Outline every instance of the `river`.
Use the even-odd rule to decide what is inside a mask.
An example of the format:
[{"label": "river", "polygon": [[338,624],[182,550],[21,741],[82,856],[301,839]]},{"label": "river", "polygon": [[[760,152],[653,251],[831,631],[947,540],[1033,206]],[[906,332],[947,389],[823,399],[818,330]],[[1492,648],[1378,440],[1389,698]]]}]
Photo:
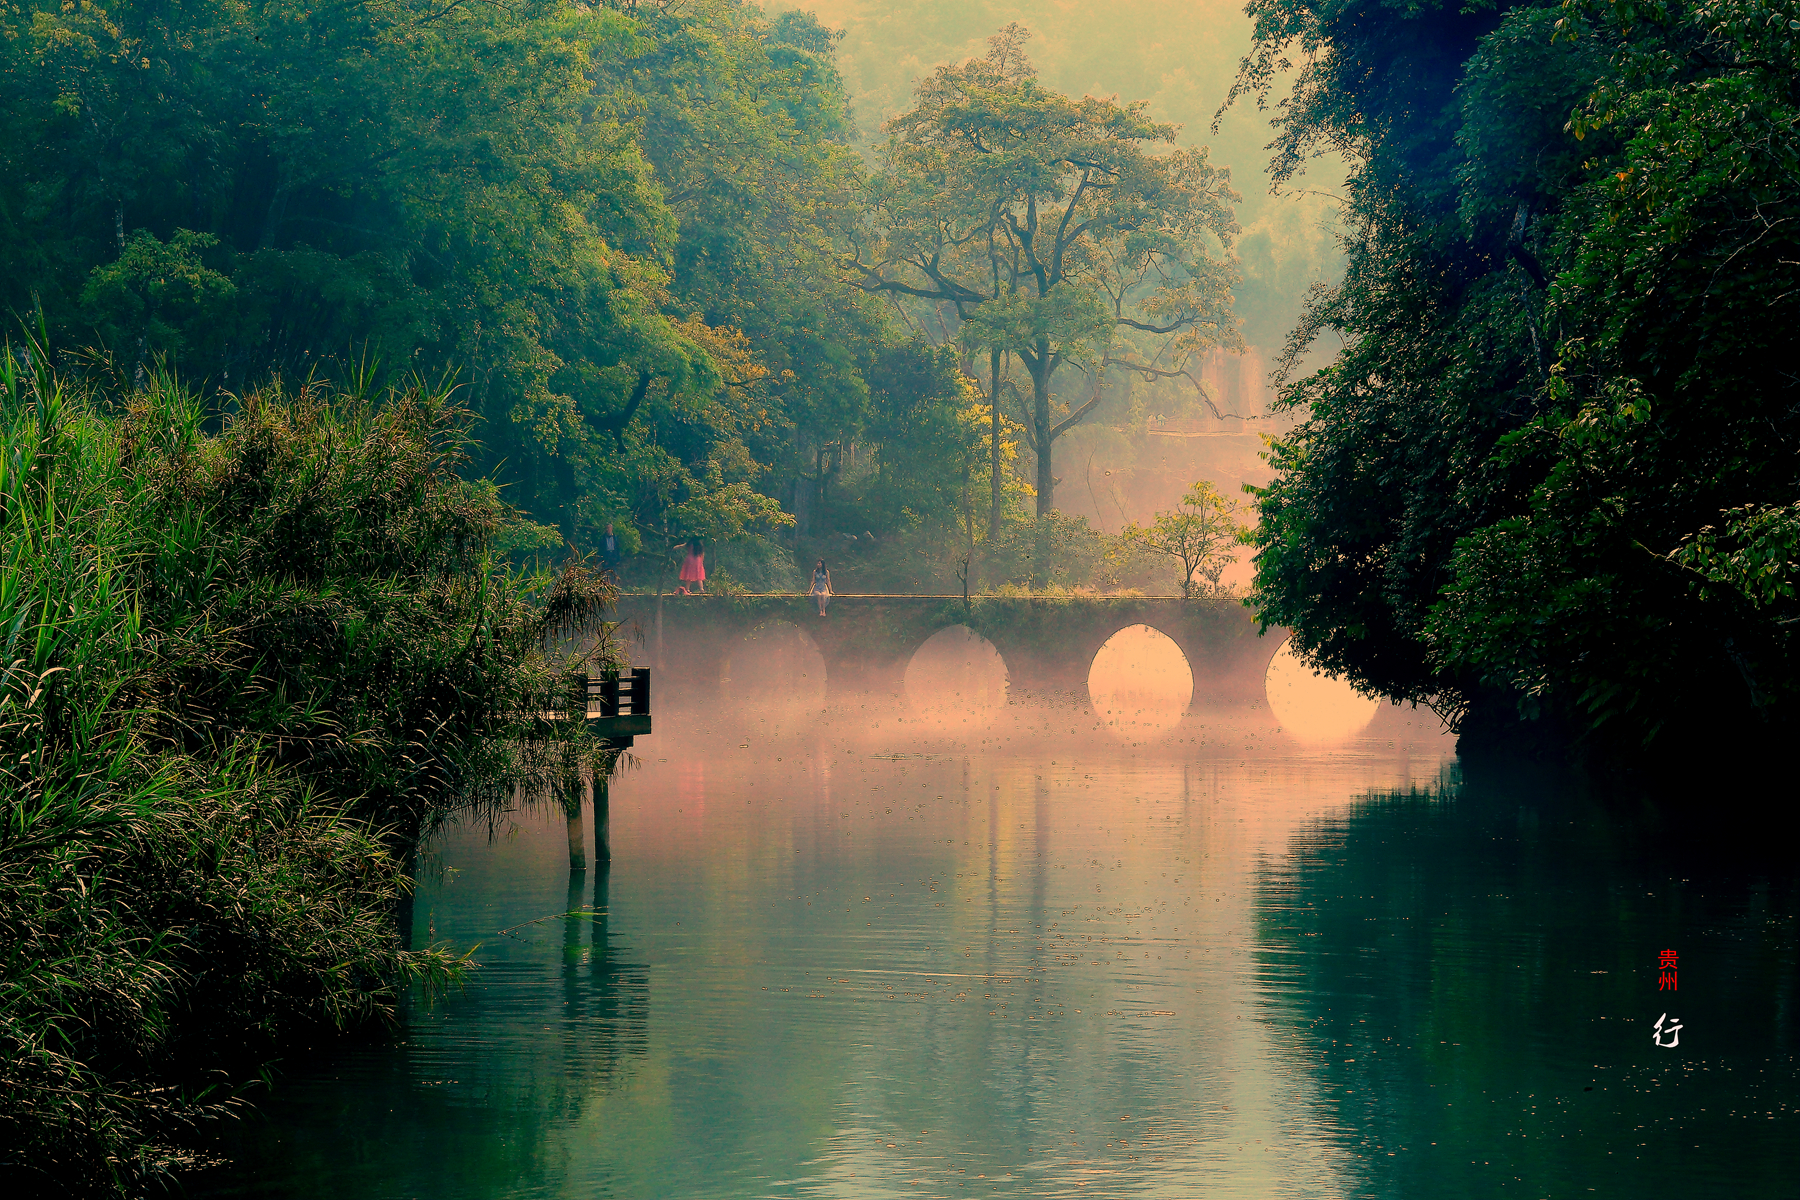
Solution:
[{"label": "river", "polygon": [[[613,866],[570,876],[562,814],[528,810],[501,827],[452,828],[425,856],[415,935],[475,947],[480,970],[465,991],[410,1010],[398,1036],[286,1063],[274,1090],[220,1147],[233,1163],[193,1180],[194,1195],[363,1198],[544,1197],[1793,1197],[1800,1188],[1800,895],[1793,850],[1702,829],[1730,811],[1729,795],[1683,819],[1593,796],[1558,775],[1467,772],[1429,715],[1387,709],[1350,741],[1309,748],[1245,714],[1191,718],[1159,740],[1106,735],[1064,710],[1013,707],[986,726],[956,730],[856,705],[830,710],[693,708],[665,713],[612,789]],[[1678,954],[1673,991],[1662,983],[1662,951]]]}]

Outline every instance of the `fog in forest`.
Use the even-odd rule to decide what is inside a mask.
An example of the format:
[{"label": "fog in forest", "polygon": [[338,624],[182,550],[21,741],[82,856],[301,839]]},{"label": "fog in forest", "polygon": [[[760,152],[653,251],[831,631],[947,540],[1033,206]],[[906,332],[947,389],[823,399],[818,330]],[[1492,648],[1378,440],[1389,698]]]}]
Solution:
[{"label": "fog in forest", "polygon": [[[1193,479],[1208,479],[1229,495],[1270,478],[1259,435],[1291,427],[1293,415],[1274,412],[1271,377],[1312,283],[1335,283],[1342,271],[1337,218],[1344,166],[1334,155],[1315,159],[1303,177],[1273,196],[1266,175],[1271,114],[1242,99],[1224,113],[1216,134],[1211,125],[1251,44],[1251,23],[1240,3],[1139,0],[1096,6],[915,0],[894,4],[855,0],[827,0],[818,4],[769,6],[772,12],[795,6],[814,11],[824,24],[845,31],[837,56],[865,146],[881,140],[883,123],[912,104],[915,84],[939,65],[981,56],[995,31],[1015,21],[1032,30],[1028,50],[1045,86],[1069,94],[1147,101],[1151,118],[1180,125],[1179,146],[1208,146],[1212,163],[1230,168],[1241,232],[1234,247],[1243,276],[1234,298],[1245,346],[1242,355],[1212,349],[1191,366],[1225,419],[1213,417],[1186,383],[1149,386],[1124,375],[1109,382],[1110,401],[1056,444],[1059,507],[1112,534],[1171,507]],[[1301,375],[1327,364],[1336,345],[1312,346],[1296,367]],[[1223,583],[1241,588],[1250,582],[1250,565],[1242,560],[1228,568]],[[1085,387],[1077,372],[1065,369],[1063,383],[1070,390]]]}]

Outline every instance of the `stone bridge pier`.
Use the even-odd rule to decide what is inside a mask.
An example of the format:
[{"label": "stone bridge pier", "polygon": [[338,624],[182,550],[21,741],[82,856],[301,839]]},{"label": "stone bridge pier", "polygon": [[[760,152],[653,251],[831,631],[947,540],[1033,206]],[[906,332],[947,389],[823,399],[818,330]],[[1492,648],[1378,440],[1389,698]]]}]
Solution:
[{"label": "stone bridge pier", "polygon": [[1117,631],[1143,624],[1168,636],[1185,656],[1194,676],[1193,709],[1263,702],[1267,667],[1287,635],[1280,629],[1259,635],[1253,615],[1237,601],[1144,597],[975,597],[965,604],[961,597],[837,595],[821,620],[811,597],[801,594],[770,595],[626,596],[620,602],[621,633],[632,643],[633,661],[659,667],[658,693],[673,700],[687,690],[698,700],[709,686],[716,689],[723,667],[746,639],[777,624],[794,625],[816,645],[825,663],[827,696],[836,701],[858,694],[899,694],[911,655],[938,631],[963,625],[992,644],[1006,663],[1011,694],[1044,702],[1088,705],[1087,681],[1096,654]]}]

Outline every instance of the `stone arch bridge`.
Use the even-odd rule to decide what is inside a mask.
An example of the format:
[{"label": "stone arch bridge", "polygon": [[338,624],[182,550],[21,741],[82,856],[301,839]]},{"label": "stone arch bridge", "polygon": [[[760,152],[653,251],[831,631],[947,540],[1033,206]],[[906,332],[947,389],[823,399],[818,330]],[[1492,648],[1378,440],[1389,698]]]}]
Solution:
[{"label": "stone arch bridge", "polygon": [[748,635],[776,623],[797,625],[817,646],[825,662],[828,694],[899,693],[911,655],[935,632],[963,625],[991,642],[1005,661],[1012,693],[1086,705],[1088,672],[1098,651],[1118,630],[1144,624],[1169,636],[1186,657],[1194,676],[1193,708],[1263,702],[1267,667],[1287,635],[1277,628],[1260,635],[1254,617],[1239,601],[1152,597],[985,597],[853,595],[833,596],[826,619],[818,618],[814,600],[806,594],[627,596],[620,598],[621,633],[631,645],[634,662],[650,662],[668,682],[658,686],[666,697],[677,679],[718,682],[721,666]]}]

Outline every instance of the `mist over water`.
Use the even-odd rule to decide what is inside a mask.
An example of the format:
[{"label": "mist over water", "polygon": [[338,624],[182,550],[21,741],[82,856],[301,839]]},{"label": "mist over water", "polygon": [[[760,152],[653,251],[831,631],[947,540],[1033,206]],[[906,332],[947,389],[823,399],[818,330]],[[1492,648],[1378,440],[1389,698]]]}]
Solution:
[{"label": "mist over water", "polygon": [[[822,706],[826,693],[826,665],[815,640],[802,628],[790,622],[772,621],[748,633],[719,664],[718,690],[747,710],[760,710],[759,723],[766,723],[770,716],[790,722],[806,721]],[[677,681],[676,687],[706,687],[715,682],[705,677]]]},{"label": "mist over water", "polygon": [[1008,678],[1005,662],[992,644],[968,628],[959,625],[940,630],[921,645],[908,662],[903,679],[905,698],[915,714],[947,727],[985,728],[993,723],[1007,704]]},{"label": "mist over water", "polygon": [[[412,1010],[397,1040],[299,1063],[225,1148],[241,1165],[203,1178],[198,1195],[775,1197],[1010,1196],[1278,1197],[1791,1194],[1800,1100],[1791,1012],[1797,885],[1793,873],[1690,862],[1553,780],[1465,781],[1433,717],[1389,706],[1335,743],[1302,740],[1265,704],[1109,722],[1104,703],[1169,701],[1194,683],[1141,632],[1095,661],[1094,701],[1010,691],[990,646],[963,629],[928,642],[899,692],[814,696],[811,640],[796,626],[764,627],[709,680],[668,680],[654,733],[612,785],[613,867],[570,875],[561,812],[522,812],[505,828],[452,828],[432,847],[418,898],[418,935],[474,947],[482,968],[467,991]],[[1681,1053],[1654,1049],[1656,952],[1671,944],[1693,958]]]},{"label": "mist over water", "polygon": [[1104,717],[1105,728],[1130,741],[1165,734],[1182,722],[1194,694],[1193,672],[1171,637],[1145,625],[1134,625],[1118,631],[1101,647],[1089,672],[1088,689],[1095,711]]}]

